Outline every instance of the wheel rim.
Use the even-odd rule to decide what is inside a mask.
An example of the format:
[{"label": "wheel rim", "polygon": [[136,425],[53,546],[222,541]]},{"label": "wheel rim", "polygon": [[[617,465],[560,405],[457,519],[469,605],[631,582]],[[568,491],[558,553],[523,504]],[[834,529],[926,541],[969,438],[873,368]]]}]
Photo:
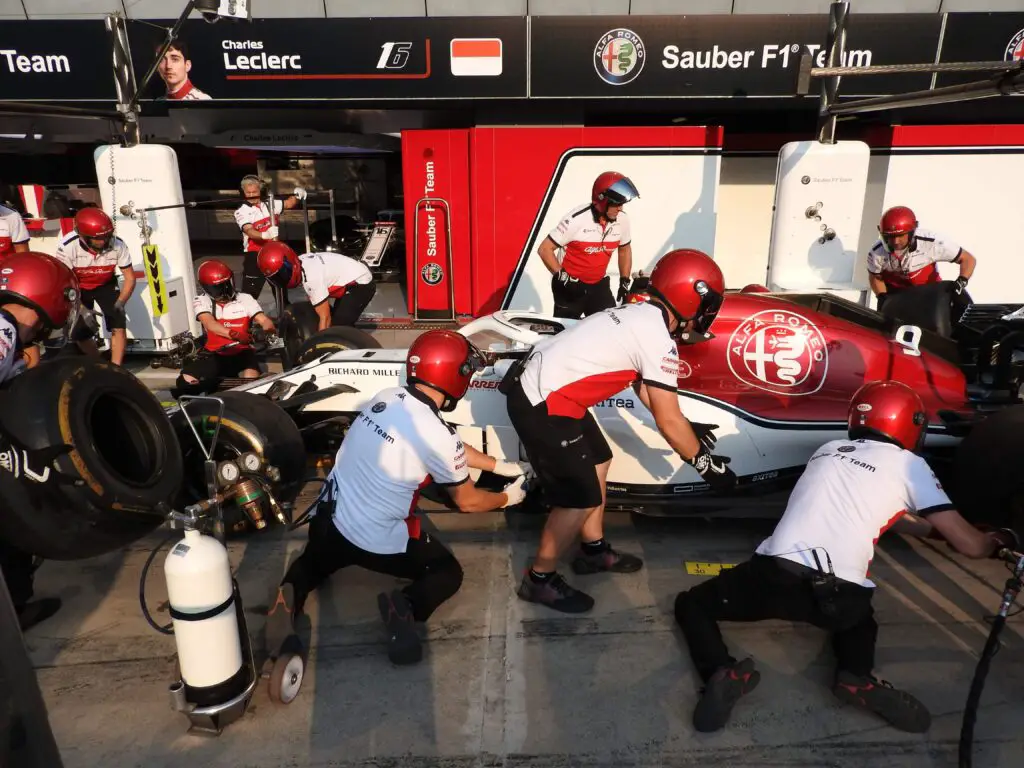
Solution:
[{"label": "wheel rim", "polygon": [[304,674],[304,663],[301,657],[297,655],[290,656],[281,673],[280,680],[280,698],[281,702],[287,704],[292,702],[298,694],[301,687]]}]

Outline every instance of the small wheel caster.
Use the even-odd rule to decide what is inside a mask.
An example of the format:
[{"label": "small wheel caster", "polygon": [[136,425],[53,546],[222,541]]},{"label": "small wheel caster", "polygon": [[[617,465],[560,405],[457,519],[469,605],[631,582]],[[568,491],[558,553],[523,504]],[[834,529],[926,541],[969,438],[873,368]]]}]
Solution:
[{"label": "small wheel caster", "polygon": [[284,654],[275,660],[269,676],[269,697],[273,702],[288,705],[295,699],[299,692],[303,679],[305,662],[302,656],[298,654]]}]

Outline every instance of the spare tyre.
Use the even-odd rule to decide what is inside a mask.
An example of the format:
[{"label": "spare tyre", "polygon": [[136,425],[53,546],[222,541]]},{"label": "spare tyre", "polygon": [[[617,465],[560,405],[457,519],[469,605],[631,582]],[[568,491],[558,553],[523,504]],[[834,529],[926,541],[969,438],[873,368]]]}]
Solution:
[{"label": "spare tyre", "polygon": [[383,347],[379,341],[369,333],[350,326],[332,326],[311,336],[299,349],[295,358],[295,365],[301,365],[328,354],[340,351],[359,349],[378,349]]},{"label": "spare tyre", "polygon": [[288,305],[282,312],[278,322],[278,334],[283,343],[282,365],[285,370],[290,370],[296,365],[295,360],[298,353],[305,342],[318,331],[319,323],[318,315],[312,305],[307,300]]},{"label": "spare tyre", "polygon": [[[7,436],[0,440],[0,534],[17,547],[50,560],[75,560],[109,552],[141,538],[162,523],[183,480],[183,460],[176,434],[157,398],[136,377],[122,368],[92,357],[64,357],[45,362],[13,379],[0,394],[0,425]],[[63,453],[42,457],[46,450],[67,446]]]},{"label": "spare tyre", "polygon": [[912,287],[895,293],[886,300],[879,311],[886,317],[897,319],[904,324],[915,325],[938,334],[946,338],[952,338],[954,326],[962,315],[965,307],[970,303],[969,297],[963,295],[957,296],[954,290],[955,283],[951,281],[941,282]]}]

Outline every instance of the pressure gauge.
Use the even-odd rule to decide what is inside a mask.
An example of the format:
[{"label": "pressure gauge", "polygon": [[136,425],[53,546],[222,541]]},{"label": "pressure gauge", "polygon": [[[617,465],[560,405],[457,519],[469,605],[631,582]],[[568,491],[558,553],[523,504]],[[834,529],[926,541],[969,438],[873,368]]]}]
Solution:
[{"label": "pressure gauge", "polygon": [[218,471],[219,476],[222,481],[229,484],[237,482],[240,476],[240,468],[233,462],[228,461],[220,464]]},{"label": "pressure gauge", "polygon": [[241,463],[246,472],[257,472],[260,468],[262,462],[258,454],[251,452],[241,455]]}]

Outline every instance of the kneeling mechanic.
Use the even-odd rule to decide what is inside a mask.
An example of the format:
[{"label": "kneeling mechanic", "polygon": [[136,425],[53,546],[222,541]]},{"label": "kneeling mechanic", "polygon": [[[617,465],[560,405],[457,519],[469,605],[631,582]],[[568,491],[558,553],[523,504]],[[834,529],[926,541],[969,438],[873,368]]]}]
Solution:
[{"label": "kneeling mechanic", "polygon": [[[524,483],[531,468],[526,464],[497,460],[464,444],[440,413],[450,411],[465,394],[473,373],[481,367],[480,355],[464,336],[448,331],[428,331],[417,338],[407,353],[407,386],[387,388],[376,395],[349,427],[309,528],[309,540],[301,556],[291,566],[281,585],[291,585],[294,618],[300,615],[307,596],[336,571],[351,565],[413,581],[403,589],[378,595],[378,608],[390,636],[388,655],[394,664],[412,664],[422,659],[422,646],[414,623],[424,622],[461,588],[464,573],[457,559],[432,533],[422,531],[415,511],[420,490],[431,481],[446,488],[455,506],[462,512],[485,512],[518,504],[525,498]],[[515,479],[501,493],[482,490],[469,477],[469,467]]]},{"label": "kneeling mechanic", "polygon": [[809,623],[831,632],[837,667],[833,691],[840,700],[876,714],[900,730],[918,733],[930,728],[930,713],[915,697],[873,676],[877,630],[872,603],[875,585],[867,575],[877,539],[909,511],[921,516],[957,551],[972,558],[988,557],[1003,547],[1016,547],[1016,535],[1006,530],[984,533],[961,518],[919,451],[928,427],[923,401],[912,389],[894,380],[865,384],[852,398],[848,420],[848,439],[827,442],[811,457],[773,534],[758,547],[753,558],[676,596],[675,615],[705,688],[692,716],[696,731],[709,732],[724,727],[736,702],[758,684],[760,677],[750,658],[738,662],[727,652],[717,621],[751,622],[772,619]]}]

